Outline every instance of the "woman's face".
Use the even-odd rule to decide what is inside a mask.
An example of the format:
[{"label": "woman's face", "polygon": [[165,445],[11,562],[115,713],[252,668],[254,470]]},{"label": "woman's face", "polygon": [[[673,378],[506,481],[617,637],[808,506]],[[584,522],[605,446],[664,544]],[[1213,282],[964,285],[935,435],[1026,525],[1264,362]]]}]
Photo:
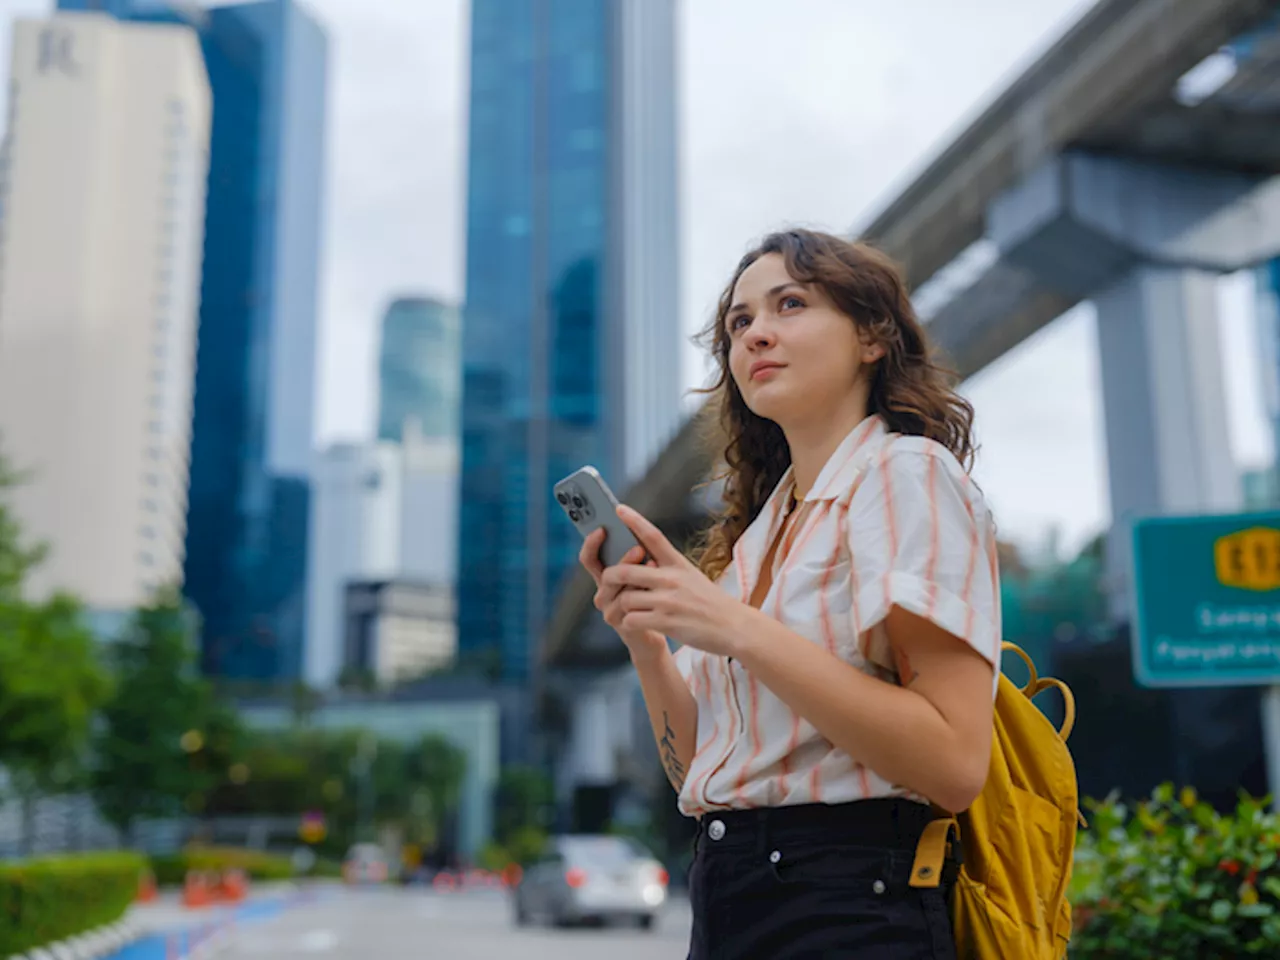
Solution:
[{"label": "woman's face", "polygon": [[883,356],[883,348],[868,342],[852,319],[839,311],[819,286],[799,283],[789,275],[781,254],[769,253],[756,260],[740,275],[724,322],[729,341],[729,370],[748,407],[757,415],[773,421],[785,430],[819,417],[833,417],[865,397],[866,386],[861,383],[863,368]]}]

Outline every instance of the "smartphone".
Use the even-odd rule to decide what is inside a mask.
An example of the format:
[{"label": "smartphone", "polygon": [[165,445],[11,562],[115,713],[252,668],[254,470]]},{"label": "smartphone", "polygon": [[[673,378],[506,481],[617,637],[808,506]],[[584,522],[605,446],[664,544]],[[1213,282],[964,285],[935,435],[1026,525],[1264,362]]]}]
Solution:
[{"label": "smartphone", "polygon": [[602,564],[606,567],[616,565],[630,550],[639,545],[634,535],[616,514],[618,501],[595,467],[585,466],[555,484],[554,493],[557,502],[584,538],[601,526],[607,532],[599,554]]}]

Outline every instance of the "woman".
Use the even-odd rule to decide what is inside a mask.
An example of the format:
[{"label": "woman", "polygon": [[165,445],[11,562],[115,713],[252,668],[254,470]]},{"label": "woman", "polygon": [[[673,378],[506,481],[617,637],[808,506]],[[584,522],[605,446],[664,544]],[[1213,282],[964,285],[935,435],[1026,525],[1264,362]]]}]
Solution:
[{"label": "woman", "polygon": [[[725,511],[710,531],[695,566],[650,523],[624,505],[618,512],[643,545],[614,567],[599,566],[600,530],[585,542],[581,559],[598,583],[596,604],[630,650],[666,770],[685,814],[700,819],[689,888],[694,913],[690,958],[949,958],[956,955],[945,902],[954,867],[939,888],[918,890],[907,885],[916,843],[932,813],[929,804],[962,812],[982,790],[989,762],[1000,637],[994,529],[980,493],[970,479],[972,410],[934,364],[900,275],[884,256],[863,245],[811,231],[792,230],[770,236],[740,262],[707,332],[721,375],[714,386],[726,438]],[[673,657],[666,638],[682,645]]]}]

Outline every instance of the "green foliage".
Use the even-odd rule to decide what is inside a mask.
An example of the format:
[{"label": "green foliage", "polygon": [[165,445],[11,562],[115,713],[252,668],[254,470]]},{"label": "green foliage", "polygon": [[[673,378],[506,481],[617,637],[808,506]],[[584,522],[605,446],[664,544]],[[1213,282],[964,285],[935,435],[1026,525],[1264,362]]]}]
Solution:
[{"label": "green foliage", "polygon": [[544,772],[532,767],[513,765],[501,769],[496,789],[494,838],[501,844],[507,844],[518,831],[526,827],[536,827],[544,829],[549,825],[555,802],[554,784]]},{"label": "green foliage", "polygon": [[91,779],[92,793],[105,818],[126,833],[137,818],[203,812],[208,792],[227,779],[228,770],[240,749],[242,733],[237,716],[216,700],[209,685],[195,673],[194,620],[174,591],[159,596],[151,606],[139,610],[127,631],[109,647],[118,685],[114,697],[102,711],[102,722],[94,743],[96,763]]},{"label": "green foliage", "polygon": [[[320,848],[341,855],[355,838],[364,799],[363,769],[357,761],[361,739],[367,735],[357,730],[302,729],[289,731],[251,733],[240,757],[249,777],[244,783],[222,783],[210,794],[206,812],[212,815],[250,815],[281,816],[317,809],[325,814],[329,836]],[[369,813],[375,822],[401,824],[408,842],[432,846],[444,819],[457,809],[467,761],[465,755],[442,737],[428,735],[407,745],[390,739],[377,740],[369,770]]]},{"label": "green foliage", "polygon": [[139,854],[113,853],[43,859],[0,865],[0,956],[9,956],[64,939],[119,920],[136,897],[140,876],[147,863]]},{"label": "green foliage", "polygon": [[20,780],[35,788],[54,790],[70,785],[81,766],[94,714],[110,694],[111,680],[99,658],[96,641],[83,623],[79,605],[69,597],[59,595],[41,604],[0,603],[0,762]]},{"label": "green foliage", "polygon": [[510,835],[505,843],[491,841],[483,847],[478,856],[478,865],[483,869],[498,872],[513,864],[526,867],[533,863],[541,856],[546,848],[549,838],[546,831],[536,826],[525,826],[517,829]]},{"label": "green foliage", "polygon": [[2,496],[19,480],[0,457],[0,764],[9,770],[20,793],[30,796],[35,792],[68,789],[79,779],[94,713],[110,694],[110,678],[99,658],[96,640],[85,624],[79,602],[62,593],[40,603],[25,602],[22,597],[22,584],[28,572],[42,559],[43,548],[24,546],[20,531]]},{"label": "green foliage", "polygon": [[152,868],[158,884],[162,886],[174,886],[183,884],[188,871],[208,871],[219,872],[235,869],[243,871],[251,880],[264,881],[288,880],[294,876],[293,864],[289,858],[254,850],[212,846],[190,846],[176,855],[152,857]]},{"label": "green foliage", "polygon": [[1113,797],[1092,805],[1092,827],[1079,835],[1074,903],[1077,929],[1072,941],[1072,957],[1159,957],[1163,960],[1206,960],[1280,956],[1280,816],[1267,812],[1262,802],[1243,796],[1233,812],[1222,816],[1186,787],[1177,795],[1167,783],[1154,791],[1151,800],[1130,808]]},{"label": "green foliage", "polygon": [[0,451],[0,604],[16,601],[20,597],[22,585],[28,572],[42,560],[47,550],[45,545],[25,545],[20,528],[2,496],[7,491],[17,486],[27,478],[16,473],[11,469]]},{"label": "green foliage", "polygon": [[479,854],[479,864],[486,869],[500,870],[511,864],[526,866],[540,857],[548,842],[548,830],[554,807],[554,785],[548,776],[538,768],[513,765],[501,769],[495,793],[495,815],[494,838]]}]

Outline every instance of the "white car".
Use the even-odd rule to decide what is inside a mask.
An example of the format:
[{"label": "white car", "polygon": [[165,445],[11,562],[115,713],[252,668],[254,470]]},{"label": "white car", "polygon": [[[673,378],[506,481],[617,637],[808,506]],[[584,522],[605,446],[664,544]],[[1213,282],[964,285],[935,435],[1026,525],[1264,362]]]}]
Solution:
[{"label": "white car", "polygon": [[652,928],[657,914],[667,899],[668,873],[648,850],[629,838],[604,835],[566,835],[552,838],[543,857],[524,871],[519,883],[512,888],[516,923],[523,926],[537,919],[559,926],[591,921],[629,920],[644,929]]}]

